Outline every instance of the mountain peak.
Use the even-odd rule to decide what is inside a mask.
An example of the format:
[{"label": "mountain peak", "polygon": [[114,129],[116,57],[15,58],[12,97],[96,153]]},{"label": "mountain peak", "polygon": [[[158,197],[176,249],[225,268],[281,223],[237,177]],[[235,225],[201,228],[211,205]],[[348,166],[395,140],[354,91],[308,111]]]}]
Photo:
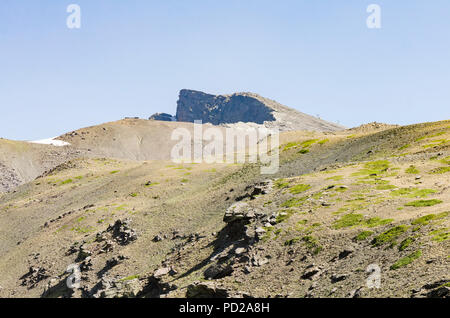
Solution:
[{"label": "mountain peak", "polygon": [[277,128],[282,131],[293,130],[330,131],[342,130],[344,127],[300,112],[272,100],[251,92],[242,92],[225,95],[215,95],[189,89],[181,89],[177,106],[176,120],[184,122],[193,122],[201,119],[203,123],[210,123],[215,125],[243,123],[253,123],[266,126],[268,128]]}]

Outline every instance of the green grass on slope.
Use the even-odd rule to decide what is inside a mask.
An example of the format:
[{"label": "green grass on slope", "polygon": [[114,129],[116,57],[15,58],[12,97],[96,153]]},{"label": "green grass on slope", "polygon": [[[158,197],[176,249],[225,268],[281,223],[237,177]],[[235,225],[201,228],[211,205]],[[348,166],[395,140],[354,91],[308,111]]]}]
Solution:
[{"label": "green grass on slope", "polygon": [[339,220],[335,221],[334,226],[335,229],[339,229],[349,227],[359,226],[363,226],[371,228],[391,223],[394,219],[382,219],[377,217],[370,218],[366,220],[362,214],[357,214],[351,213],[341,217]]},{"label": "green grass on slope", "polygon": [[381,246],[387,243],[392,243],[402,234],[407,231],[408,227],[405,225],[401,225],[392,228],[384,232],[373,239],[371,243],[375,247]]},{"label": "green grass on slope", "polygon": [[408,168],[407,168],[405,172],[409,174],[418,174],[421,172],[413,165],[412,165]]},{"label": "green grass on slope", "polygon": [[443,213],[435,214],[431,214],[420,217],[416,219],[411,222],[412,225],[426,225],[430,223],[431,221],[440,219],[444,218],[450,214],[450,212],[441,212]]},{"label": "green grass on slope", "polygon": [[420,250],[417,251],[399,260],[389,268],[392,270],[396,270],[402,267],[406,266],[411,263],[415,260],[421,257],[422,253]]},{"label": "green grass on slope", "polygon": [[386,172],[388,169],[390,165],[389,161],[385,160],[378,160],[380,161],[376,161],[365,163],[364,168],[359,170],[359,171],[352,174],[354,176],[378,176]]},{"label": "green grass on slope", "polygon": [[442,203],[443,201],[435,199],[431,199],[433,200],[419,200],[410,202],[406,204],[405,205],[405,206],[418,207],[428,207],[436,205]]},{"label": "green grass on slope", "polygon": [[298,194],[303,192],[311,188],[311,186],[306,184],[297,184],[289,189],[289,191],[293,194]]},{"label": "green grass on slope", "polygon": [[395,190],[391,192],[391,195],[412,198],[418,197],[420,198],[424,198],[431,194],[433,194],[437,192],[436,190],[430,189],[409,188],[400,188],[402,189]]}]

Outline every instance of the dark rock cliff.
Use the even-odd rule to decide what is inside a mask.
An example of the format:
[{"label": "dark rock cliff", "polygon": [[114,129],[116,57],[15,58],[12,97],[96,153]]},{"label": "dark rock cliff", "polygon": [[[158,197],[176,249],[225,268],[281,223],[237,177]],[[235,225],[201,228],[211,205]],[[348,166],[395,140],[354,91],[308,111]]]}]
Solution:
[{"label": "dark rock cliff", "polygon": [[241,94],[225,95],[213,95],[191,90],[181,90],[177,104],[177,113],[176,115],[177,121],[192,122],[195,120],[201,120],[205,123],[210,123],[216,125],[227,123],[248,122],[253,122],[258,124],[262,124],[266,121],[274,121],[275,117],[272,114],[273,110],[257,99],[253,97]]}]

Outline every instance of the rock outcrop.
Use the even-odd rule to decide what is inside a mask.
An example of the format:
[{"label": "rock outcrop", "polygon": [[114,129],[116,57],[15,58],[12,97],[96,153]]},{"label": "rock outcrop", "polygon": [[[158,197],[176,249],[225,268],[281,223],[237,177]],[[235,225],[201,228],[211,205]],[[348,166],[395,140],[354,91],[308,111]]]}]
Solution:
[{"label": "rock outcrop", "polygon": [[252,96],[247,94],[219,95],[213,95],[191,90],[181,90],[177,104],[177,121],[194,122],[194,120],[201,120],[205,123],[210,123],[217,125],[226,123],[249,122],[253,122],[258,124],[262,124],[266,121],[274,121],[275,119],[272,113],[273,110],[267,106],[263,102]]},{"label": "rock outcrop", "polygon": [[167,121],[175,121],[176,119],[175,117],[169,114],[165,113],[155,113],[148,119],[150,120]]},{"label": "rock outcrop", "polygon": [[333,131],[344,129],[343,127],[297,111],[282,105],[272,100],[265,98],[253,93],[237,93],[230,95],[214,95],[192,90],[184,89],[180,91],[177,109],[176,120],[183,122],[193,122],[200,119],[203,123],[210,123],[215,125],[245,123],[263,125],[268,128],[277,128],[283,131],[292,130]]}]

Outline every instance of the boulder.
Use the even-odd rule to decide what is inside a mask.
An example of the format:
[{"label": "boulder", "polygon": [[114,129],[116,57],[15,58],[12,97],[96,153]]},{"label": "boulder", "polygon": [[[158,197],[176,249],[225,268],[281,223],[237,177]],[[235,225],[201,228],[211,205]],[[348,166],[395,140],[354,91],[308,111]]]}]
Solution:
[{"label": "boulder", "polygon": [[101,280],[99,288],[97,292],[94,296],[96,298],[134,298],[141,294],[143,290],[142,282],[138,279],[126,280],[113,280],[105,277]]},{"label": "boulder", "polygon": [[130,226],[131,221],[130,219],[127,219],[123,220],[118,220],[113,224],[109,225],[107,232],[111,232],[112,234],[113,239],[121,245],[126,245],[137,239],[137,234],[134,229],[133,230]]},{"label": "boulder", "polygon": [[198,282],[192,284],[187,287],[186,297],[189,298],[230,298],[230,293],[228,289],[219,286],[214,283],[206,282]]},{"label": "boulder", "polygon": [[247,223],[248,223],[257,216],[253,208],[249,207],[248,203],[242,202],[237,202],[228,208],[225,213],[223,220],[226,223],[231,223],[237,221],[243,221]]},{"label": "boulder", "polygon": [[24,286],[28,287],[28,289],[31,289],[35,287],[41,281],[49,277],[47,273],[46,269],[36,266],[30,266],[29,270],[26,274],[21,277],[22,282],[21,285]]},{"label": "boulder", "polygon": [[204,277],[207,279],[218,279],[231,275],[233,271],[233,267],[231,265],[227,264],[213,264],[204,271]]},{"label": "boulder", "polygon": [[450,287],[446,286],[442,286],[440,287],[435,289],[427,293],[426,297],[429,298],[450,298]]},{"label": "boulder", "polygon": [[312,265],[312,266],[307,267],[305,271],[301,277],[303,279],[307,279],[311,280],[316,278],[321,275],[322,270],[320,267]]},{"label": "boulder", "polygon": [[331,277],[331,281],[332,283],[336,283],[344,280],[350,275],[346,274],[333,274]]},{"label": "boulder", "polygon": [[164,276],[169,274],[171,272],[171,268],[169,267],[164,267],[157,269],[153,274],[154,277],[158,279]]}]

